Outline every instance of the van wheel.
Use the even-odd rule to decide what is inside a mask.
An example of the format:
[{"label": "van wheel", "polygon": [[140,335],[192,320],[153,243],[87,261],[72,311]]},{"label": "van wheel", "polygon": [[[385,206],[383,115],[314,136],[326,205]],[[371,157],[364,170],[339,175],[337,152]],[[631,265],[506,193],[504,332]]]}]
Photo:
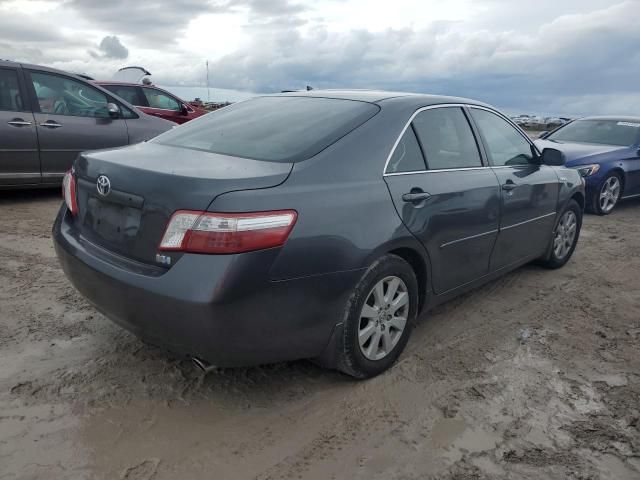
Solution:
[{"label": "van wheel", "polygon": [[414,271],[408,263],[396,255],[388,254],[377,260],[367,271],[359,282],[347,303],[345,311],[343,336],[338,343],[337,362],[338,369],[347,374],[360,379],[368,378],[378,375],[394,364],[405,347],[417,315],[418,305],[418,284]]},{"label": "van wheel", "polygon": [[565,265],[571,257],[576,247],[579,237],[582,221],[582,210],[575,200],[570,200],[558,219],[552,235],[550,250],[546,258],[541,262],[544,267],[554,269],[559,268]]}]

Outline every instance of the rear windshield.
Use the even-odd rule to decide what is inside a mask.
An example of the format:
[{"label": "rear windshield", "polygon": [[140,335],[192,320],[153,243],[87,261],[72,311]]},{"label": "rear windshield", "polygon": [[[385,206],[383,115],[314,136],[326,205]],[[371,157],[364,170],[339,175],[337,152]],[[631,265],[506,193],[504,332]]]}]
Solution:
[{"label": "rear windshield", "polygon": [[551,134],[545,139],[560,142],[572,142],[598,144],[620,146],[631,146],[637,142],[640,131],[640,122],[590,119],[592,120],[578,120],[571,123]]},{"label": "rear windshield", "polygon": [[259,160],[282,162],[294,162],[307,159],[315,155],[375,115],[380,110],[376,105],[364,102],[334,99],[307,97],[259,97],[223,108],[157,137],[153,141],[161,144]]}]

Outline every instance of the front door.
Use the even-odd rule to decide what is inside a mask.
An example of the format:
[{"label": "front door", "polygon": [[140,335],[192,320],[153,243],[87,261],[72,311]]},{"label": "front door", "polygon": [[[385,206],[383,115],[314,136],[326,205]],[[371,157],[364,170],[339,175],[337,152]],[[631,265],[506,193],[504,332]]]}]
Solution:
[{"label": "front door", "polygon": [[154,87],[141,87],[148,106],[144,108],[145,112],[152,115],[181,124],[186,122],[190,119],[189,116],[184,114],[182,110],[182,103],[172,96]]},{"label": "front door", "polygon": [[432,269],[432,282],[435,293],[440,294],[473,281],[488,273],[490,257],[497,235],[499,221],[500,193],[498,181],[492,170],[483,165],[477,144],[464,111],[459,107],[438,107],[426,109],[418,114],[403,135],[388,163],[385,178],[397,209],[405,225],[422,243],[428,251]]},{"label": "front door", "polygon": [[635,197],[640,196],[640,122],[625,122],[629,127],[638,130],[638,139],[633,147],[631,147],[631,154],[625,162],[626,178],[626,185],[623,193],[623,197]]},{"label": "front door", "polygon": [[471,106],[470,111],[473,119],[482,137],[488,159],[500,183],[502,196],[500,230],[491,260],[491,271],[496,270],[518,262],[530,256],[542,253],[548,247],[555,223],[559,191],[559,180],[554,168],[538,164],[536,151],[529,139],[505,119],[492,111]]},{"label": "front door", "polygon": [[128,131],[124,118],[112,118],[107,109],[108,97],[104,93],[84,82],[63,75],[40,71],[29,71],[28,75],[32,93],[36,100],[34,107],[40,148],[41,167],[43,183],[58,183],[81,151],[128,145]]},{"label": "front door", "polygon": [[40,165],[38,150],[38,142],[34,118],[28,103],[25,99],[25,91],[20,87],[19,72],[17,68],[6,67],[0,66],[0,185],[36,184],[41,182]]}]

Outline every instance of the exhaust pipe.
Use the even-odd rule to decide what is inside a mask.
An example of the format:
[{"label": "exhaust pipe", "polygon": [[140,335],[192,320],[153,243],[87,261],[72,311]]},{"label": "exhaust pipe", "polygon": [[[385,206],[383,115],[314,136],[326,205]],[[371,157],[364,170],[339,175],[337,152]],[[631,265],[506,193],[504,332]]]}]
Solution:
[{"label": "exhaust pipe", "polygon": [[211,371],[216,369],[216,366],[212,365],[206,361],[196,357],[192,357],[192,363],[205,374],[209,373]]}]

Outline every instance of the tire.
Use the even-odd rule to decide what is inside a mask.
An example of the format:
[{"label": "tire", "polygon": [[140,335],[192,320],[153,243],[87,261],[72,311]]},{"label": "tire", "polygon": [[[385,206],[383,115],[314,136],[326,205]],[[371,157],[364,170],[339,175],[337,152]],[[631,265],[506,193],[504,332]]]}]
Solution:
[{"label": "tire", "polygon": [[[337,343],[337,368],[344,373],[359,379],[371,378],[390,368],[396,361],[406,345],[417,316],[419,291],[416,276],[411,266],[397,255],[388,254],[375,261],[363,276],[355,288],[346,305],[343,323],[344,327],[342,336]],[[402,324],[402,317],[406,318],[403,328],[399,329]],[[395,285],[395,293],[389,297]],[[389,302],[397,304],[389,306]],[[376,290],[381,285],[382,290]]]},{"label": "tire", "polygon": [[[560,268],[568,262],[576,248],[581,228],[583,212],[578,203],[574,200],[570,200],[558,218],[551,237],[549,251],[546,257],[540,262],[545,268],[554,269]],[[573,236],[570,238],[570,225],[574,225]],[[569,221],[573,217],[573,224]]]},{"label": "tire", "polygon": [[[588,210],[592,213],[599,215],[606,215],[610,214],[618,203],[622,196],[623,182],[621,175],[616,172],[612,172],[606,176],[592,196]],[[602,197],[606,194],[606,191],[610,191],[609,200]],[[613,192],[611,190],[611,185],[617,185],[617,189]]]}]

